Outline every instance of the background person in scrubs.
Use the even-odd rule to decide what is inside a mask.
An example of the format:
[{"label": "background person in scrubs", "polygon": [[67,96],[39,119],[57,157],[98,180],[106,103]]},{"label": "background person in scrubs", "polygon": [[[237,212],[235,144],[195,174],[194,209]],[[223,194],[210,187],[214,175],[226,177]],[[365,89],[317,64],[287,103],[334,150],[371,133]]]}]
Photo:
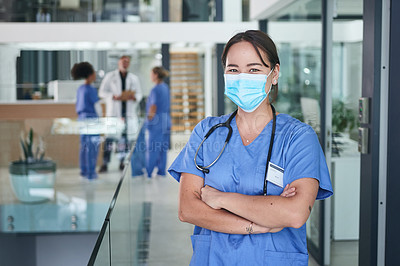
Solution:
[{"label": "background person in scrubs", "polygon": [[[315,200],[330,197],[333,192],[326,162],[316,134],[311,127],[285,114],[276,114],[276,129],[267,177],[266,196],[264,196],[264,180],[269,146],[272,132],[273,114],[271,104],[277,95],[280,63],[275,45],[269,36],[260,31],[251,30],[234,35],[226,45],[222,57],[225,74],[225,94],[238,105],[238,110],[230,125],[233,131],[231,139],[219,160],[209,168],[209,173],[204,173],[195,166],[194,159],[197,148],[210,128],[219,123],[227,121],[230,115],[206,118],[195,127],[188,142],[169,169],[170,174],[180,182],[179,203],[179,217],[181,221],[196,225],[192,236],[193,254],[190,265],[308,265],[308,254],[306,240],[306,222],[311,212]],[[222,127],[213,132],[199,150],[196,160],[199,165],[206,166],[212,163],[221,151],[228,132],[227,127]]]},{"label": "background person in scrubs", "polygon": [[170,111],[170,94],[168,85],[163,81],[168,75],[168,71],[161,67],[154,67],[151,72],[150,75],[152,82],[156,84],[151,91],[147,100],[146,107],[146,112],[147,116],[146,125],[148,132],[148,137],[146,143],[146,169],[148,178],[151,178],[154,168],[158,167],[157,175],[162,176],[166,176],[166,170],[167,152],[169,148],[170,140],[170,130],[171,126]]},{"label": "background person in scrubs", "polygon": [[[96,80],[96,74],[91,64],[87,62],[82,62],[74,65],[71,71],[71,74],[74,80],[81,79],[85,79],[84,84],[79,87],[77,91],[76,104],[76,110],[79,120],[94,119],[102,116],[102,112],[96,88],[90,85]],[[80,175],[90,180],[98,178],[95,170],[98,154],[98,149],[100,142],[100,135],[88,135],[82,134],[80,137],[80,152],[79,157],[80,171]]]}]

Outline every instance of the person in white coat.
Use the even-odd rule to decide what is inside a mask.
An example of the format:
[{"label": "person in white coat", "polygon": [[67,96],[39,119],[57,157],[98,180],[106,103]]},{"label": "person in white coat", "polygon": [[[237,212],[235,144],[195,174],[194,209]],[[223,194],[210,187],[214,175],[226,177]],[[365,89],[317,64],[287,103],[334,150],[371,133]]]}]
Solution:
[{"label": "person in white coat", "polygon": [[[130,57],[125,55],[120,57],[118,64],[118,69],[107,73],[101,83],[99,90],[99,96],[104,99],[106,106],[106,117],[123,118],[126,126],[124,131],[120,137],[106,136],[106,139],[104,143],[103,164],[98,172],[107,172],[110,159],[113,142],[118,140],[118,151],[120,155],[120,170],[122,170],[124,166],[123,161],[129,149],[130,136],[133,136],[134,125],[133,121],[137,121],[137,114],[138,104],[143,97],[138,76],[128,72],[128,70],[130,63]],[[125,92],[131,91],[132,93],[125,94]]]}]

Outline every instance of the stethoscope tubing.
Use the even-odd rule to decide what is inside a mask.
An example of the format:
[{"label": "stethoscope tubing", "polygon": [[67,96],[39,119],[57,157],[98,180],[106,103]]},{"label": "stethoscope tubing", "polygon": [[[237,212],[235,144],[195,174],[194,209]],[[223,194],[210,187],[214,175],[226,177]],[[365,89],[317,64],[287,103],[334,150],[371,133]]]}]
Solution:
[{"label": "stethoscope tubing", "polygon": [[[222,154],[232,135],[233,130],[230,124],[237,112],[237,110],[232,113],[228,119],[228,120],[223,123],[218,123],[220,124],[215,125],[207,132],[202,141],[197,149],[194,157],[194,161],[196,168],[204,173],[208,174],[210,170],[209,169],[211,166],[215,164]],[[227,127],[229,131],[227,136],[223,147],[221,151],[217,157],[212,163],[207,166],[202,166],[198,165],[196,160],[198,152],[199,152],[200,148],[204,142],[212,133],[215,129],[219,128],[220,127]]]},{"label": "stethoscope tubing", "polygon": [[[232,135],[233,130],[230,124],[233,119],[237,113],[236,109],[230,116],[227,121],[223,123],[219,123],[210,128],[210,129],[206,134],[197,149],[194,157],[194,161],[196,168],[206,174],[208,174],[210,170],[209,168],[216,163],[221,156],[227,145]],[[219,154],[213,162],[206,166],[202,166],[198,165],[196,159],[199,151],[205,140],[211,135],[213,131],[220,127],[227,127],[229,131],[223,147]],[[268,182],[267,177],[269,164],[272,154],[273,145],[275,136],[276,126],[276,111],[273,105],[271,103],[271,107],[273,116],[273,121],[271,137],[269,145],[267,160],[265,173],[264,178],[263,194],[267,196],[267,184]]]}]

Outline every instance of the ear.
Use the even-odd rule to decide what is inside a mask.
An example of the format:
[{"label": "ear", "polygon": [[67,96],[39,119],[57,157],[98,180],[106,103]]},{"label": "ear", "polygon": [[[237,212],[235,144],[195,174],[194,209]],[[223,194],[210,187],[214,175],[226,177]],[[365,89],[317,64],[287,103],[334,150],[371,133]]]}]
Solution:
[{"label": "ear", "polygon": [[272,84],[275,85],[278,83],[279,74],[280,70],[280,65],[278,64],[276,64],[273,71],[272,76]]}]

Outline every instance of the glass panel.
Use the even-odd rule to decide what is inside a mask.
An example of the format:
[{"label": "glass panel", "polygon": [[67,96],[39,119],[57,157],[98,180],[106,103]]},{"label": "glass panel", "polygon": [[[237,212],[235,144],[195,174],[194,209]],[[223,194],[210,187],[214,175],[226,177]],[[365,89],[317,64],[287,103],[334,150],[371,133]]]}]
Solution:
[{"label": "glass panel", "polygon": [[338,2],[338,14],[334,21],[333,27],[334,33],[333,56],[332,105],[332,163],[331,168],[334,193],[332,200],[332,230],[331,263],[337,265],[358,265],[358,257],[360,189],[360,155],[358,151],[358,100],[361,96],[362,66],[362,34],[363,30],[362,15],[362,1]]},{"label": "glass panel", "polygon": [[57,1],[47,0],[20,0],[16,1],[0,0],[0,22],[152,22],[161,21],[161,0],[78,0],[61,0]]},{"label": "glass panel", "polygon": [[[171,176],[164,177],[156,176],[151,179],[140,177],[129,178],[129,184],[131,192],[131,214],[132,252],[133,258],[131,265],[189,265],[190,260],[192,253],[192,249],[190,237],[193,231],[193,225],[180,222],[178,218],[178,207],[179,183],[174,180]],[[172,162],[189,138],[190,133],[173,133],[171,136],[171,149],[168,153],[168,165]]]},{"label": "glass panel", "polygon": [[[161,57],[160,50],[161,44],[157,43],[152,44],[148,43],[134,44],[135,43],[114,44],[106,42],[99,45],[106,48],[101,48],[95,43],[77,43],[73,44],[47,43],[22,43],[14,45],[0,45],[0,56],[2,60],[0,63],[0,73],[3,78],[0,81],[0,102],[12,102],[16,100],[56,100],[54,102],[72,103],[75,99],[76,90],[83,81],[73,81],[70,72],[73,65],[78,62],[87,61],[91,63],[97,73],[97,78],[93,85],[94,87],[98,88],[106,73],[118,68],[118,60],[121,55],[127,55],[132,57],[129,70],[139,77],[142,90],[145,96],[148,94],[152,86],[149,76],[149,68],[154,65],[161,65]],[[121,46],[126,47],[121,51]],[[33,103],[40,103],[37,101]]]},{"label": "glass panel", "polygon": [[[321,88],[321,50],[322,38],[321,31],[322,27],[321,20],[321,12],[322,8],[320,0],[303,0],[295,2],[277,13],[269,23],[268,28],[268,32],[275,42],[277,46],[281,64],[280,67],[279,90],[278,97],[275,105],[279,112],[286,113],[312,126],[318,135],[320,134],[320,105],[319,107]],[[306,226],[307,230],[308,246],[311,255],[320,258],[322,254],[320,243],[321,231],[321,202],[316,201]]]},{"label": "glass panel", "polygon": [[[161,64],[160,44],[140,44],[139,48],[132,44],[126,49],[90,49],[76,50],[80,44],[69,44],[64,49],[55,49],[60,44],[37,43],[39,44],[0,45],[0,55],[3,60],[0,66],[0,71],[7,74],[0,82],[0,133],[1,150],[0,165],[1,186],[0,197],[2,207],[1,218],[11,216],[7,204],[21,206],[28,229],[22,228],[20,216],[14,215],[14,222],[1,222],[2,233],[12,234],[16,232],[47,233],[65,232],[69,234],[91,232],[92,236],[100,230],[112,197],[121,175],[118,169],[119,162],[117,154],[112,154],[108,174],[99,174],[99,179],[93,182],[88,182],[79,176],[79,144],[80,124],[76,117],[75,106],[75,90],[83,81],[70,81],[70,69],[74,62],[87,61],[92,62],[99,78],[93,85],[97,88],[105,72],[116,69],[119,56],[123,53],[132,56],[131,71],[139,76],[143,92],[147,96],[152,86],[148,72],[152,66]],[[185,226],[177,220],[177,205],[178,183],[166,178],[159,180],[161,184],[154,184],[141,178],[132,179],[130,167],[125,174],[125,180],[122,184],[119,197],[115,204],[109,227],[110,239],[106,231],[95,265],[107,265],[110,260],[116,265],[142,265],[151,260],[159,264],[175,265],[188,264],[191,252],[190,237],[191,225]],[[50,157],[58,163],[55,181],[54,198],[39,204],[23,204],[18,201],[12,190],[8,173],[8,163],[19,158],[21,151],[19,147],[20,132],[32,126],[38,135],[43,136],[43,141],[46,145],[46,157]],[[100,119],[86,123],[84,130],[100,130],[118,129],[121,121],[117,121],[107,128],[109,119]],[[189,45],[185,51],[197,50],[199,61],[196,66],[200,72],[199,97],[200,101],[199,105],[204,106],[202,71],[204,64],[201,50]],[[27,92],[32,100],[13,100],[19,94],[17,87],[31,89]],[[181,150],[188,138],[188,133],[176,134],[179,138],[176,150]],[[177,231],[184,239],[178,243],[178,247],[171,245],[170,240],[175,237]],[[84,261],[73,265],[84,265],[89,260],[91,249]],[[32,97],[35,91],[41,91],[40,99]],[[102,152],[99,152],[97,170],[102,161]],[[52,79],[57,79],[57,87],[50,87]],[[168,202],[162,197],[163,193],[168,193]],[[204,117],[204,107],[199,112],[199,116]],[[37,90],[39,84],[44,85],[44,89]],[[57,213],[50,212],[57,208],[62,209]],[[94,242],[85,248],[89,249],[94,246]],[[40,224],[41,228],[36,227],[35,220]],[[55,228],[58,222],[63,228]],[[112,251],[112,258],[108,252],[109,247]],[[183,49],[177,44],[178,50]]]},{"label": "glass panel", "polygon": [[[54,22],[126,22],[130,23],[141,22],[162,22],[162,0],[61,0],[57,1],[49,0],[18,0],[18,2],[9,0],[0,0],[0,22],[39,22],[43,23]],[[174,22],[197,21],[215,21],[216,17],[216,6],[217,0],[169,0],[169,20]],[[222,18],[229,21],[233,18],[237,21],[249,21],[249,0],[234,0],[221,0],[225,6],[230,8],[225,11],[235,13],[233,14],[227,14],[227,18]]]},{"label": "glass panel", "polygon": [[[75,115],[75,103],[65,104],[58,104],[43,102],[31,104],[15,103],[0,104],[0,154],[0,238],[0,242],[5,241],[10,244],[1,244],[3,250],[1,254],[2,260],[6,265],[9,260],[9,265],[27,265],[31,263],[23,260],[35,260],[50,265],[60,265],[65,258],[69,258],[72,265],[85,265],[88,261],[95,242],[94,236],[99,232],[103,224],[113,192],[109,188],[115,188],[116,182],[112,175],[103,175],[92,181],[80,176],[79,165],[80,140],[79,129],[68,123],[63,125],[56,123],[57,119],[50,116],[66,115],[60,121],[66,122],[72,120]],[[63,126],[69,132],[64,134],[57,132],[56,126]],[[28,131],[33,128],[32,142]],[[69,240],[77,242],[71,248]],[[14,250],[18,250],[24,254],[22,257]],[[21,140],[25,144],[23,150]],[[53,241],[57,242],[56,249]]]},{"label": "glass panel", "polygon": [[[137,234],[137,227],[133,222],[133,218],[138,213],[131,213],[130,204],[130,187],[126,184],[131,175],[130,173],[130,169],[126,169],[129,171],[126,174],[121,186],[117,197],[115,203],[110,219],[111,243],[111,265],[131,265],[132,257],[134,254],[132,245],[134,236]],[[131,229],[135,228],[136,232]]]},{"label": "glass panel", "polygon": [[203,0],[183,0],[182,3],[182,21],[213,21],[214,19],[215,1]]}]

